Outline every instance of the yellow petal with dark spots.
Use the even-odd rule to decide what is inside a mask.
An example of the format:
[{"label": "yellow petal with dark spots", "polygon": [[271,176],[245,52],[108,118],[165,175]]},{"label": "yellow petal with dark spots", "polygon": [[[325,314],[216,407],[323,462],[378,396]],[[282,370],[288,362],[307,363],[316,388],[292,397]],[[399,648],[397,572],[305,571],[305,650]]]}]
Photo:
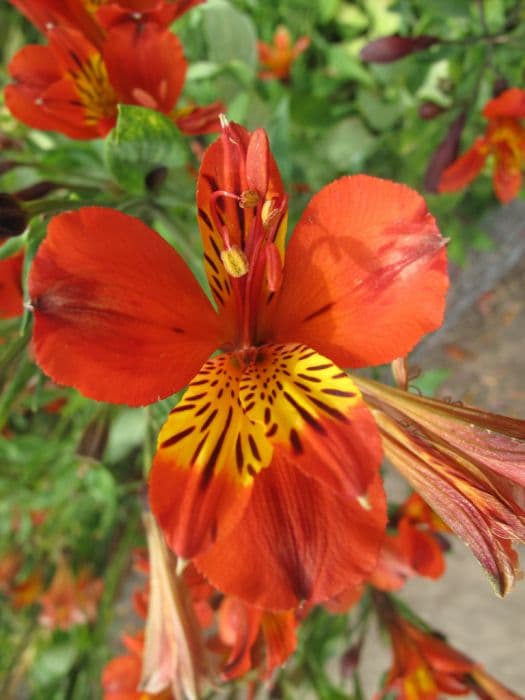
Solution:
[{"label": "yellow petal with dark spots", "polygon": [[359,390],[348,375],[326,358],[302,344],[269,345],[259,348],[256,357],[246,369],[240,382],[240,401],[246,414],[254,424],[264,427],[266,436],[272,443],[286,446],[295,463],[311,476],[322,480],[337,491],[343,490],[347,495],[357,497],[363,495],[377,472],[381,458],[381,449],[378,431],[374,421],[363,401]]}]

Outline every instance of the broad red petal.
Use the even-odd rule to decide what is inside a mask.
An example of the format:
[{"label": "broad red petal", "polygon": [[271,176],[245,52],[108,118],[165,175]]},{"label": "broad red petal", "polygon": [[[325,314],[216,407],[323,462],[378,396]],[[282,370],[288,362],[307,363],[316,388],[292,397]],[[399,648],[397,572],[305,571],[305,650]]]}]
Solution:
[{"label": "broad red petal", "polygon": [[254,425],[244,413],[238,400],[239,386],[242,369],[232,356],[220,355],[207,362],[192,382],[180,403],[173,409],[159,436],[158,450],[150,476],[150,497],[152,509],[164,532],[170,547],[182,556],[189,558],[202,551],[227,534],[238,521],[249,499],[254,478],[271,460],[272,448],[261,426]]},{"label": "broad red petal", "polygon": [[23,313],[23,305],[22,284],[21,280],[24,256],[23,251],[10,257],[0,260],[0,319],[4,319],[13,318],[19,316]]},{"label": "broad red petal", "polygon": [[87,396],[99,400],[136,405],[150,403],[178,391],[188,382],[219,342],[217,317],[197,282],[179,255],[161,237],[138,220],[114,210],[97,207],[89,207],[56,216],[49,225],[47,237],[35,257],[29,279],[29,293],[35,316],[34,347],[37,361],[45,372],[60,384],[72,385]]},{"label": "broad red petal", "polygon": [[444,242],[422,198],[406,186],[371,177],[358,175],[339,179],[321,190],[310,202],[297,226],[287,251],[281,292],[278,296],[273,318],[268,321],[267,336],[274,342],[302,341],[342,367],[384,363],[407,353],[425,333],[434,330],[441,324],[448,281]]},{"label": "broad red petal", "polygon": [[484,165],[488,153],[488,149],[484,138],[478,138],[470,149],[469,149],[453,162],[442,174],[438,186],[438,192],[452,192],[457,191],[465,187],[477,177]]},{"label": "broad red petal", "polygon": [[111,84],[117,93],[120,102],[139,105],[166,113],[170,112],[177,100],[184,84],[187,66],[180,40],[169,31],[152,22],[136,22],[131,19],[110,29],[107,35],[103,50],[103,56]]},{"label": "broad red petal", "polygon": [[255,361],[244,370],[240,385],[240,399],[242,407],[250,420],[264,428],[267,438],[274,444],[282,447],[297,467],[339,493],[356,498],[364,495],[377,474],[382,456],[382,451],[379,434],[373,418],[363,401],[360,392],[348,375],[324,357],[304,345],[270,345],[259,347]]},{"label": "broad red petal", "polygon": [[488,102],[483,110],[483,115],[488,119],[493,119],[499,117],[506,117],[525,118],[525,90],[518,88],[511,88],[506,90],[499,95]]},{"label": "broad red petal", "polygon": [[369,491],[370,509],[364,509],[353,499],[345,499],[299,470],[277,449],[271,465],[260,473],[254,483],[251,499],[241,519],[229,536],[220,541],[193,561],[211,583],[228,594],[235,595],[248,603],[270,610],[288,610],[305,602],[313,604],[334,596],[344,589],[365,580],[375,565],[386,522],[384,495],[379,475]]}]

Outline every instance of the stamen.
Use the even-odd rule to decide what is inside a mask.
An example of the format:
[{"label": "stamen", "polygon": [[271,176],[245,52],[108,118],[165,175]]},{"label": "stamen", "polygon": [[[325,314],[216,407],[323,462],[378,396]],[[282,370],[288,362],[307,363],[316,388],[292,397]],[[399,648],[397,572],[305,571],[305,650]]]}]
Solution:
[{"label": "stamen", "polygon": [[256,190],[247,190],[243,192],[242,191],[239,202],[240,207],[245,208],[251,208],[256,207],[260,200],[260,196]]},{"label": "stamen", "polygon": [[221,259],[228,274],[233,277],[237,278],[242,277],[248,273],[249,267],[248,259],[242,250],[238,246],[234,245],[229,248],[221,252]]},{"label": "stamen", "polygon": [[279,214],[279,209],[275,205],[274,200],[269,199],[264,202],[261,213],[262,222],[265,229],[269,229],[273,224],[277,218]]}]

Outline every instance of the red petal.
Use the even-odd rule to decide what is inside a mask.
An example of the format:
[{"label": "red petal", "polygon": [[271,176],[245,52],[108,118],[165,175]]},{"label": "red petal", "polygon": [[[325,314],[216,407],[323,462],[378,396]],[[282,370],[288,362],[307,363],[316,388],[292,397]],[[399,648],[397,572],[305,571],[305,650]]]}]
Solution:
[{"label": "red petal", "polygon": [[[57,57],[51,48],[47,46],[34,46],[30,45],[25,47],[16,54],[9,65],[9,71],[12,77],[18,82],[14,85],[8,85],[5,90],[6,105],[15,118],[36,129],[60,131],[72,138],[92,138],[98,135],[97,130],[85,124],[82,119],[72,124],[64,118],[62,112],[50,110],[43,100],[43,96],[47,90],[61,79],[61,74],[57,65]],[[74,91],[72,84],[69,80],[67,96],[63,102],[62,106],[78,101],[78,97]]]},{"label": "red petal", "polygon": [[21,279],[24,256],[23,251],[17,254],[0,261],[0,319],[4,319],[13,318],[19,316],[23,313],[23,305],[22,286]]},{"label": "red petal", "polygon": [[238,400],[238,385],[242,370],[229,355],[220,355],[206,363],[190,385],[182,400],[172,411],[159,436],[159,446],[150,477],[150,496],[152,509],[165,533],[169,546],[186,559],[209,547],[215,540],[225,536],[238,521],[249,499],[254,476],[271,461],[272,449],[261,426],[252,424],[243,411]]},{"label": "red petal", "polygon": [[175,113],[173,117],[176,124],[183,133],[191,136],[218,132],[220,128],[219,114],[225,112],[225,105],[221,102],[215,102],[208,105],[200,107],[195,107],[189,111],[185,109],[180,110],[180,114]]},{"label": "red petal", "polygon": [[130,405],[142,405],[170,395],[184,386],[218,344],[218,328],[217,317],[195,279],[178,254],[161,237],[138,220],[111,209],[89,207],[55,217],[50,223],[47,237],[36,255],[29,278],[29,293],[35,313],[34,344],[37,362],[57,383],[72,385],[91,398]]},{"label": "red petal", "polygon": [[288,611],[279,613],[263,613],[261,622],[266,644],[266,670],[268,675],[277,667],[283,664],[290,655],[295,651],[297,644],[297,636],[296,634],[297,622],[294,611]]},{"label": "red petal", "polygon": [[469,149],[450,165],[442,174],[438,186],[438,192],[453,192],[461,189],[465,187],[477,177],[484,165],[487,155],[487,147],[484,139],[478,138],[470,149]]},{"label": "red petal", "polygon": [[261,621],[261,611],[246,605],[239,600],[226,596],[221,604],[218,617],[218,624],[221,641],[231,648],[223,673],[224,678],[229,679],[240,676],[248,672],[252,668],[251,649],[258,635]]},{"label": "red petal", "polygon": [[[223,240],[212,212],[211,199],[213,193],[220,190],[239,196],[250,189],[246,174],[246,157],[250,134],[245,128],[231,122],[224,133],[206,150],[199,173],[197,189],[197,200],[199,224],[205,253],[205,268],[211,289],[226,327],[234,334],[236,309],[231,287],[231,280],[224,267],[220,254],[224,247]],[[231,246],[237,246],[244,250],[255,214],[254,208],[241,208],[236,200],[222,197],[217,200],[216,207],[219,216],[223,221],[228,233]],[[278,168],[270,153],[268,159],[268,190],[266,198],[278,195],[285,196]]]},{"label": "red petal", "polygon": [[251,500],[238,524],[226,538],[217,542],[210,550],[196,558],[194,563],[215,586],[252,604],[270,610],[286,610],[296,607],[305,601],[313,604],[334,596],[345,588],[363,581],[374,567],[385,529],[385,501],[379,476],[369,491],[371,510],[364,510],[356,501],[342,498],[316,480],[310,478],[297,469],[284,455],[276,450],[270,467],[262,471],[255,481]]},{"label": "red petal", "polygon": [[166,113],[170,112],[177,100],[184,84],[187,66],[180,40],[169,31],[152,22],[137,22],[130,20],[109,30],[104,46],[103,55],[111,84],[118,94],[119,101],[131,104],[136,104]]},{"label": "red petal", "polygon": [[499,117],[506,117],[525,118],[525,90],[517,88],[510,88],[488,102],[485,106],[482,114],[488,119],[493,119]]},{"label": "red petal", "polygon": [[444,242],[422,198],[406,186],[375,178],[359,175],[340,179],[322,189],[311,201],[297,226],[287,251],[282,287],[273,319],[269,321],[267,336],[275,342],[301,341],[342,367],[384,363],[407,353],[425,333],[436,329],[441,324],[448,281]]},{"label": "red petal", "polygon": [[493,182],[494,190],[500,202],[505,203],[509,202],[518,196],[521,186],[522,181],[521,166],[521,154],[515,154],[512,149],[504,144],[499,144],[495,154],[495,162],[493,174]]}]

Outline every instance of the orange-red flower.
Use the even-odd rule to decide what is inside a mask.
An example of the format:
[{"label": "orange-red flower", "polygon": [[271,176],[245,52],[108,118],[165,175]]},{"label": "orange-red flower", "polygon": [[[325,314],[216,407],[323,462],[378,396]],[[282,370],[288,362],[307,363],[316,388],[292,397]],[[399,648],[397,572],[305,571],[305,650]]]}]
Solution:
[{"label": "orange-red flower", "polygon": [[476,139],[473,145],[443,172],[438,187],[439,192],[452,192],[467,186],[480,172],[489,156],[493,158],[493,186],[497,197],[504,204],[517,196],[521,187],[522,174],[525,164],[525,128],[521,120],[525,119],[525,90],[517,88],[510,88],[486,104],[483,113],[488,120],[488,125],[484,135]]},{"label": "orange-red flower", "polygon": [[165,241],[139,221],[115,211],[94,207],[56,216],[32,266],[29,287],[35,317],[34,344],[37,361],[51,377],[97,399],[139,405],[167,396],[190,384],[161,431],[150,479],[150,501],[171,547],[182,556],[190,558],[217,588],[250,604],[281,611],[326,599],[367,577],[375,565],[385,526],[385,502],[378,471],[382,453],[376,426],[355,384],[340,367],[382,363],[408,351],[424,333],[440,325],[447,281],[443,240],[421,197],[403,185],[364,176],[345,177],[329,185],[313,198],[298,224],[284,257],[287,200],[263,129],[250,134],[235,124],[225,124],[221,137],[206,151],[199,174],[197,198],[206,269],[217,313],[182,260]]},{"label": "orange-red flower", "polygon": [[439,541],[431,532],[417,526],[406,517],[402,517],[397,524],[397,532],[387,535],[380,552],[376,568],[372,573],[369,583],[380,590],[391,591],[397,590],[403,587],[407,579],[417,575],[428,578],[437,579],[443,575],[445,568],[445,562],[441,545]]},{"label": "orange-red flower", "polygon": [[23,251],[0,261],[0,319],[4,319],[13,318],[19,316],[23,313],[23,304],[22,281],[21,281],[24,256]]},{"label": "orange-red flower", "polygon": [[225,679],[239,678],[253,668],[259,667],[263,678],[269,677],[273,670],[284,663],[290,654],[294,652],[297,643],[296,634],[297,621],[294,611],[269,612],[249,606],[234,597],[225,597],[221,603],[218,616],[219,640],[228,649],[222,674]]},{"label": "orange-red flower", "polygon": [[75,577],[65,560],[61,560],[49,588],[40,600],[42,607],[39,620],[42,625],[54,629],[68,629],[72,626],[94,620],[96,618],[98,602],[103,590],[103,581],[92,577],[88,569],[84,569]]},{"label": "orange-red flower", "polygon": [[307,37],[302,37],[292,44],[292,38],[288,29],[281,25],[275,31],[272,44],[258,41],[259,60],[265,70],[260,71],[259,76],[264,79],[270,79],[274,78],[284,80],[289,79],[292,65],[296,58],[308,48],[311,40]]},{"label": "orange-red flower", "polygon": [[[47,0],[43,7],[32,0],[16,3],[42,30],[48,39],[48,46],[30,45],[20,50],[9,63],[9,73],[16,83],[6,86],[5,97],[7,106],[16,118],[34,128],[58,131],[72,138],[84,139],[104,137],[116,122],[118,103],[133,104],[157,110],[168,115],[188,134],[207,133],[218,129],[218,115],[221,105],[217,103],[204,108],[192,107],[179,114],[175,108],[184,84],[187,66],[180,41],[166,26],[166,18],[180,13],[177,3],[128,2],[106,4],[96,13],[89,11],[92,4],[72,0],[62,5]],[[141,12],[131,9],[136,4],[145,6]],[[194,3],[184,3],[186,9]]]},{"label": "orange-red flower", "polygon": [[445,694],[453,696],[467,696],[473,691],[482,700],[518,700],[522,697],[511,692],[489,676],[485,671],[469,658],[451,646],[440,636],[419,626],[401,616],[387,597],[376,593],[374,598],[380,618],[387,628],[391,639],[394,658],[392,667],[387,676],[383,690],[377,695],[377,700],[389,699],[396,700],[440,700]]},{"label": "orange-red flower", "polygon": [[499,593],[503,595],[511,588],[518,572],[517,555],[513,548],[513,541],[525,542],[525,421],[488,413],[469,407],[422,397],[358,377],[357,382],[371,408],[380,430],[386,455],[450,528],[466,542],[487,572]]},{"label": "orange-red flower", "polygon": [[129,653],[115,658],[108,662],[104,668],[101,681],[103,692],[103,700],[176,700],[169,687],[157,693],[150,693],[138,689],[141,680],[144,645],[144,634],[141,632],[134,636],[124,634],[121,639]]}]

